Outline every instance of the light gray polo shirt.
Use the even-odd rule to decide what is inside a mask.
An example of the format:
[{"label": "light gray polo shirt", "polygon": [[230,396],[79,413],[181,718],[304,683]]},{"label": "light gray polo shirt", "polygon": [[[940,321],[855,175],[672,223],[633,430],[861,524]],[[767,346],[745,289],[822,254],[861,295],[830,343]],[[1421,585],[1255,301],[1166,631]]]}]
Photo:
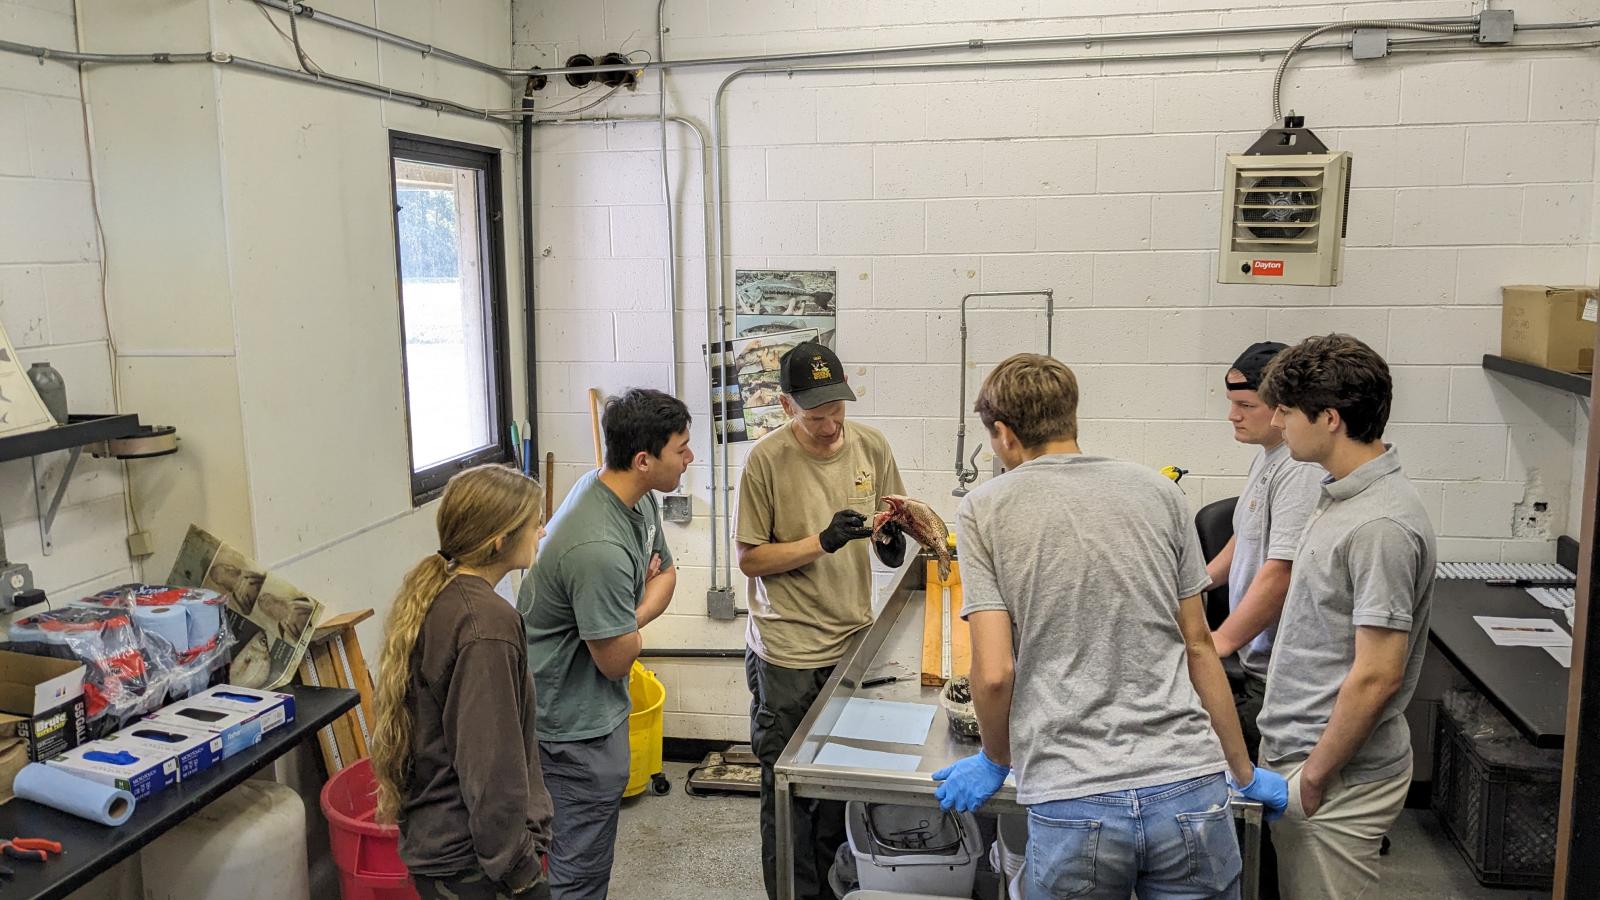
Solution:
[{"label": "light gray polo shirt", "polygon": [[1208,582],[1204,559],[1183,493],[1172,481],[1145,466],[1101,457],[1061,454],[1034,459],[972,491],[961,503],[957,520],[964,614],[998,609],[1010,614],[1016,658],[1010,725],[1019,802],[1027,805],[1172,783],[1226,770],[1222,748],[1189,678],[1185,643],[1178,624],[1179,599],[1201,593]]},{"label": "light gray polo shirt", "polygon": [[[1294,561],[1303,531],[1322,495],[1321,480],[1328,473],[1318,465],[1293,460],[1286,443],[1280,442],[1277,446],[1260,452],[1252,463],[1245,486],[1237,500],[1233,517],[1235,546],[1228,577],[1230,611],[1237,610],[1255,577],[1267,560]],[[1245,671],[1261,679],[1266,679],[1277,624],[1273,624],[1238,651],[1238,658]]]},{"label": "light gray polo shirt", "polygon": [[1302,538],[1272,657],[1259,727],[1263,736],[1262,759],[1277,766],[1307,759],[1328,725],[1340,689],[1353,665],[1356,627],[1365,626],[1409,632],[1408,653],[1402,687],[1387,704],[1374,731],[1340,773],[1347,784],[1367,783],[1394,777],[1406,770],[1411,754],[1409,730],[1403,712],[1412,697],[1423,662],[1436,566],[1436,537],[1417,492],[1401,469],[1396,451],[1392,447],[1342,479],[1324,481],[1323,496]]}]

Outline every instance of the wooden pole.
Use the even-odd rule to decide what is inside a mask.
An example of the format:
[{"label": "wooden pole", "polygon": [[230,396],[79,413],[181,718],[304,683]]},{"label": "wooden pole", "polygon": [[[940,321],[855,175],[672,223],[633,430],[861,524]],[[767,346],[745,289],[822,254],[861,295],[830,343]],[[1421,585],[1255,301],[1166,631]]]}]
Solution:
[{"label": "wooden pole", "polygon": [[1600,426],[1592,415],[1600,387],[1600,379],[1591,385],[1588,436],[1585,458],[1578,578],[1575,595],[1572,650],[1557,841],[1553,900],[1583,900],[1600,895],[1600,830],[1593,805],[1600,788],[1600,657],[1589,661],[1587,650],[1590,646],[1600,647],[1600,621],[1594,619],[1600,608],[1595,602],[1596,580],[1600,570],[1596,556],[1597,517],[1600,513]]},{"label": "wooden pole", "polygon": [[595,465],[597,469],[603,467],[603,455],[600,418],[600,408],[602,400],[602,392],[597,388],[590,388],[588,391],[592,430],[592,436],[595,455]]}]

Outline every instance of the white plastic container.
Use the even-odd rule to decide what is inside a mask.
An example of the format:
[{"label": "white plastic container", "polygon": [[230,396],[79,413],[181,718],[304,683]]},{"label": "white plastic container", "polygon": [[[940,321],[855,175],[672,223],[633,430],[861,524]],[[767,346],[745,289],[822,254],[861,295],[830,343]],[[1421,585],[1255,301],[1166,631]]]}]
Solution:
[{"label": "white plastic container", "polygon": [[[972,814],[948,814],[934,808],[848,802],[846,808],[847,837],[856,865],[861,890],[850,896],[873,897],[875,892],[889,892],[889,896],[971,897],[981,842],[976,819]],[[907,833],[921,833],[929,836],[926,849],[897,849]]]},{"label": "white plastic container", "polygon": [[198,898],[227,898],[231,900],[309,900],[304,801],[291,787],[272,782],[249,779],[181,823],[141,850],[145,900],[194,900]]},{"label": "white plastic container", "polygon": [[997,817],[997,837],[991,848],[989,859],[993,870],[1004,875],[1011,900],[1022,900],[1022,873],[1025,865],[1028,836],[1028,823],[1026,815],[1002,814]]}]

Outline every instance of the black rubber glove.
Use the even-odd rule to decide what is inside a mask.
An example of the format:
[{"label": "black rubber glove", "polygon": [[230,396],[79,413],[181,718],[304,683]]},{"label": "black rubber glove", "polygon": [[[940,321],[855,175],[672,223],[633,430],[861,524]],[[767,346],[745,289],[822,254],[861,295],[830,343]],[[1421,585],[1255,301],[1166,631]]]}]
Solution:
[{"label": "black rubber glove", "polygon": [[897,522],[889,521],[879,528],[874,537],[872,546],[879,560],[887,567],[897,568],[903,564],[907,548],[907,539],[903,529]]},{"label": "black rubber glove", "polygon": [[818,535],[823,550],[831,555],[851,541],[868,537],[872,534],[872,529],[866,526],[866,517],[861,513],[851,509],[843,509],[834,514],[828,527]]}]

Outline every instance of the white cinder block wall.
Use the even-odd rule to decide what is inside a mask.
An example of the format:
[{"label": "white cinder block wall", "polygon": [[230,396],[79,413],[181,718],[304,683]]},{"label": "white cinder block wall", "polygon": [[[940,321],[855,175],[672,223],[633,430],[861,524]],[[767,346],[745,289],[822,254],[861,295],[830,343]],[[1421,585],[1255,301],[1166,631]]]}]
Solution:
[{"label": "white cinder block wall", "polygon": [[[1398,57],[1360,64],[1321,53],[1296,59],[1283,98],[1332,146],[1355,154],[1346,277],[1338,289],[1215,285],[1221,155],[1246,148],[1269,121],[1274,56],[1154,62],[1115,61],[1114,54],[1223,47],[1285,47],[1294,34],[1144,44],[1087,45],[1090,64],[742,77],[726,93],[730,250],[740,267],[838,269],[840,350],[860,397],[851,412],[889,434],[910,489],[951,515],[957,378],[974,388],[988,366],[1014,351],[1043,347],[1041,312],[991,303],[972,316],[973,368],[957,372],[955,307],[966,291],[1054,287],[1058,301],[1055,352],[1080,374],[1085,450],[1192,469],[1183,484],[1195,506],[1236,493],[1252,452],[1231,442],[1220,383],[1227,364],[1249,342],[1347,330],[1371,344],[1393,364],[1398,392],[1389,435],[1425,496],[1447,559],[1550,559],[1555,535],[1576,531],[1574,437],[1588,422],[1571,397],[1484,373],[1479,356],[1498,349],[1500,284],[1596,279],[1596,127],[1600,64],[1592,51]],[[702,422],[708,409],[703,359],[705,272],[699,157],[679,127],[671,135],[681,293],[678,310],[669,309],[654,126],[542,128],[537,139],[541,438],[562,460],[562,492],[591,457],[584,388],[667,384],[675,359],[678,388]],[[667,0],[669,59],[1010,37],[1469,14],[1486,5],[1462,0],[1395,3],[1046,2],[927,3],[820,0]],[[556,66],[573,53],[654,50],[654,0],[515,0],[516,62]],[[686,485],[698,498],[696,522],[670,532],[683,574],[672,612],[646,631],[648,647],[740,647],[743,625],[706,619],[708,469],[698,464]],[[735,739],[748,734],[742,670],[736,662],[657,662],[669,685],[669,735]],[[667,77],[671,111],[709,123],[711,94],[730,68],[682,69]],[[1518,22],[1573,20],[1593,11],[1580,0],[1514,3]],[[655,76],[602,109],[636,115],[655,112]],[[993,56],[1049,56],[1059,50],[995,52]],[[559,80],[545,102],[576,93]],[[703,428],[697,428],[696,453],[708,456]]]},{"label": "white cinder block wall", "polygon": [[[78,75],[73,68],[0,53],[0,318],[24,366],[48,360],[66,380],[70,412],[105,413],[114,411],[111,360],[101,296],[100,258],[89,185],[89,163]],[[43,556],[30,460],[0,463],[0,514],[9,558],[30,564],[37,585],[49,593],[76,596],[129,580],[134,573],[127,553],[124,487],[120,464],[82,456],[53,526],[54,553]],[[71,0],[20,3],[0,0],[0,31],[10,40],[75,48]],[[68,454],[60,451],[39,458],[45,487],[53,496]]]}]

